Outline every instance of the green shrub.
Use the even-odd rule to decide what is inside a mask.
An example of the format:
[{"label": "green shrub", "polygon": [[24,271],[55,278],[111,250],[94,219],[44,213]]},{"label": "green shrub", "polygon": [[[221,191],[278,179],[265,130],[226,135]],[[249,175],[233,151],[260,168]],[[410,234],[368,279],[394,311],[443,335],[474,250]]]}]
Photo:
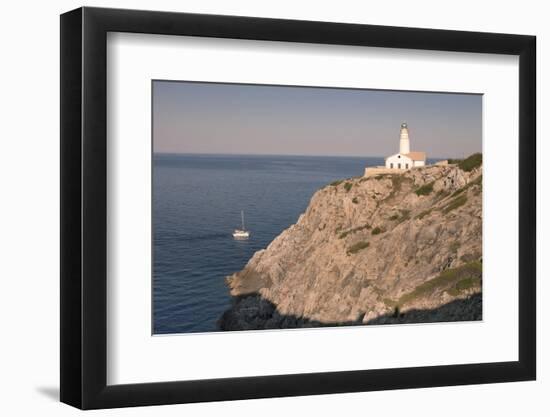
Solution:
[{"label": "green shrub", "polygon": [[452,243],[451,244],[449,248],[450,252],[454,253],[455,252],[458,250],[460,246],[460,242],[456,241]]},{"label": "green shrub", "polygon": [[398,211],[400,211],[400,214],[395,214],[389,217],[388,219],[391,221],[398,221],[398,223],[401,223],[406,220],[410,219],[410,213],[411,211],[406,209],[402,209]]},{"label": "green shrub", "polygon": [[396,302],[388,298],[385,298],[382,300],[384,304],[388,307],[393,309],[396,305]]},{"label": "green shrub", "polygon": [[446,292],[450,295],[454,297],[459,296],[461,292],[455,288],[451,288],[446,291]]},{"label": "green shrub", "polygon": [[477,277],[469,277],[459,281],[455,284],[455,288],[458,290],[466,290],[477,286],[481,284],[481,280]]},{"label": "green shrub", "polygon": [[403,183],[406,182],[412,182],[411,178],[406,177],[402,174],[388,174],[384,177],[391,179],[392,183],[392,188],[390,193],[383,199],[380,201],[384,201],[391,200],[397,193],[401,191]]},{"label": "green shrub", "polygon": [[[474,261],[455,268],[448,269],[443,272],[437,277],[423,283],[418,286],[411,292],[401,296],[397,304],[401,306],[416,299],[430,295],[431,293],[439,288],[449,287],[461,281],[465,281],[470,278],[479,281],[481,280],[482,266],[481,262]],[[455,287],[454,287],[456,291],[460,291]]]},{"label": "green shrub", "polygon": [[467,196],[465,195],[460,195],[453,200],[445,207],[442,210],[444,214],[448,214],[450,212],[463,205],[467,202]]},{"label": "green shrub", "polygon": [[416,190],[415,189],[415,193],[419,196],[429,195],[433,190],[433,187],[434,183],[432,180],[432,182],[425,184],[420,187]]},{"label": "green shrub", "polygon": [[401,189],[402,183],[404,182],[404,178],[403,175],[399,174],[395,175],[392,175],[391,177],[393,190],[396,191],[400,191]]},{"label": "green shrub", "polygon": [[480,153],[476,153],[471,155],[467,158],[463,160],[458,163],[458,167],[464,171],[468,172],[478,167],[482,164],[482,154]]},{"label": "green shrub", "polygon": [[372,235],[377,235],[385,232],[385,229],[381,227],[378,227],[378,226],[373,229],[372,230]]},{"label": "green shrub", "polygon": [[411,211],[406,209],[402,209],[401,212],[401,218],[399,219],[399,223],[400,223],[409,219],[410,219],[410,213]]},{"label": "green shrub", "polygon": [[465,186],[456,190],[451,196],[451,197],[455,197],[459,195],[470,188],[477,185],[481,187],[482,185],[482,175],[479,176],[479,177],[465,185]]},{"label": "green shrub", "polygon": [[337,180],[332,182],[328,185],[336,187],[342,183],[344,181],[342,180]]},{"label": "green shrub", "polygon": [[481,279],[478,277],[469,277],[463,279],[459,281],[451,288],[446,291],[453,296],[459,296],[462,292],[475,287],[481,286]]},{"label": "green shrub", "polygon": [[350,234],[366,229],[370,229],[371,226],[367,224],[365,225],[350,229],[341,233],[339,236],[340,239],[342,239],[346,237]]},{"label": "green shrub", "polygon": [[454,191],[451,195],[451,197],[455,197],[462,193],[462,192],[466,191],[467,187],[464,187],[460,188]]},{"label": "green shrub", "polygon": [[444,189],[442,189],[437,193],[436,197],[438,200],[442,200],[448,196],[449,196],[450,192]]},{"label": "green shrub", "polygon": [[473,253],[469,253],[465,254],[460,257],[460,260],[464,262],[469,262],[480,259],[481,255],[479,252],[475,252]]},{"label": "green shrub", "polygon": [[348,254],[354,254],[368,247],[369,246],[369,242],[365,241],[360,241],[351,246],[347,251]]},{"label": "green shrub", "polygon": [[344,185],[344,187],[347,193],[348,192],[351,190],[351,189],[353,185],[352,183],[348,182],[347,181]]},{"label": "green shrub", "polygon": [[415,217],[420,220],[421,220],[432,212],[432,209],[429,209],[422,212]]}]

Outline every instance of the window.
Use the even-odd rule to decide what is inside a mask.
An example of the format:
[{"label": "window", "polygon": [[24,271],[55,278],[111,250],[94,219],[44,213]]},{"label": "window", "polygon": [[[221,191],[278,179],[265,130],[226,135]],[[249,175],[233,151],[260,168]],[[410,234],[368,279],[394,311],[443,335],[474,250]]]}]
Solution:
[{"label": "window", "polygon": [[409,164],[407,162],[405,165],[406,170],[407,169],[409,168]]},{"label": "window", "polygon": [[393,163],[390,163],[390,168],[393,169],[394,165]]},{"label": "window", "polygon": [[398,169],[401,169],[401,163],[398,163]]}]

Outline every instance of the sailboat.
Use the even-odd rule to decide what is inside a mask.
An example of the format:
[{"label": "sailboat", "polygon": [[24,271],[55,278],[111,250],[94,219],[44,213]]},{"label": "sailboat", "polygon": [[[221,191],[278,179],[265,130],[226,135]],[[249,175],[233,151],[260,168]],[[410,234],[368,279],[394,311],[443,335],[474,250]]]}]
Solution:
[{"label": "sailboat", "polygon": [[250,232],[245,229],[244,220],[244,211],[241,211],[242,228],[240,229],[235,229],[233,233],[233,237],[237,239],[245,239],[249,237],[250,236]]}]

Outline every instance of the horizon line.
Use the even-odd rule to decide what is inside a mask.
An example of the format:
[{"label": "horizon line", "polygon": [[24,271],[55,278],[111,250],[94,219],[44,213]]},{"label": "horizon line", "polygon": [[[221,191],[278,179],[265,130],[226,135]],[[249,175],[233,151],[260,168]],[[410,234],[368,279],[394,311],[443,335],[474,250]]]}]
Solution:
[{"label": "horizon line", "polygon": [[[316,154],[280,154],[246,153],[216,153],[194,152],[181,152],[153,151],[152,155],[179,155],[202,156],[261,156],[306,157],[321,157],[344,158],[379,158],[383,159],[387,158],[386,156],[374,155],[338,155]],[[466,158],[471,155],[455,157],[427,157],[427,159],[457,159]],[[473,152],[476,153],[483,153],[481,152]]]}]

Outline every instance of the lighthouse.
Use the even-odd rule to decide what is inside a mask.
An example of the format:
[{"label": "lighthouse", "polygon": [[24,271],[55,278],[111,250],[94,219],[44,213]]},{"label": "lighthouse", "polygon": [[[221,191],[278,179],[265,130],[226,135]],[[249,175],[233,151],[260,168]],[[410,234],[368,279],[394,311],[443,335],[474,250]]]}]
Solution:
[{"label": "lighthouse", "polygon": [[400,148],[399,153],[403,155],[409,154],[410,150],[410,144],[407,123],[403,122],[401,125],[400,136]]},{"label": "lighthouse", "polygon": [[401,123],[399,139],[399,153],[390,156],[385,159],[385,168],[392,170],[406,170],[417,167],[425,166],[426,160],[426,152],[410,151],[410,143],[408,127],[406,122]]},{"label": "lighthouse", "polygon": [[414,168],[426,166],[426,153],[421,151],[410,151],[410,142],[407,122],[402,122],[400,127],[399,142],[399,153],[388,156],[385,160],[385,166],[367,167],[365,169],[365,176],[393,173],[399,173]]}]

